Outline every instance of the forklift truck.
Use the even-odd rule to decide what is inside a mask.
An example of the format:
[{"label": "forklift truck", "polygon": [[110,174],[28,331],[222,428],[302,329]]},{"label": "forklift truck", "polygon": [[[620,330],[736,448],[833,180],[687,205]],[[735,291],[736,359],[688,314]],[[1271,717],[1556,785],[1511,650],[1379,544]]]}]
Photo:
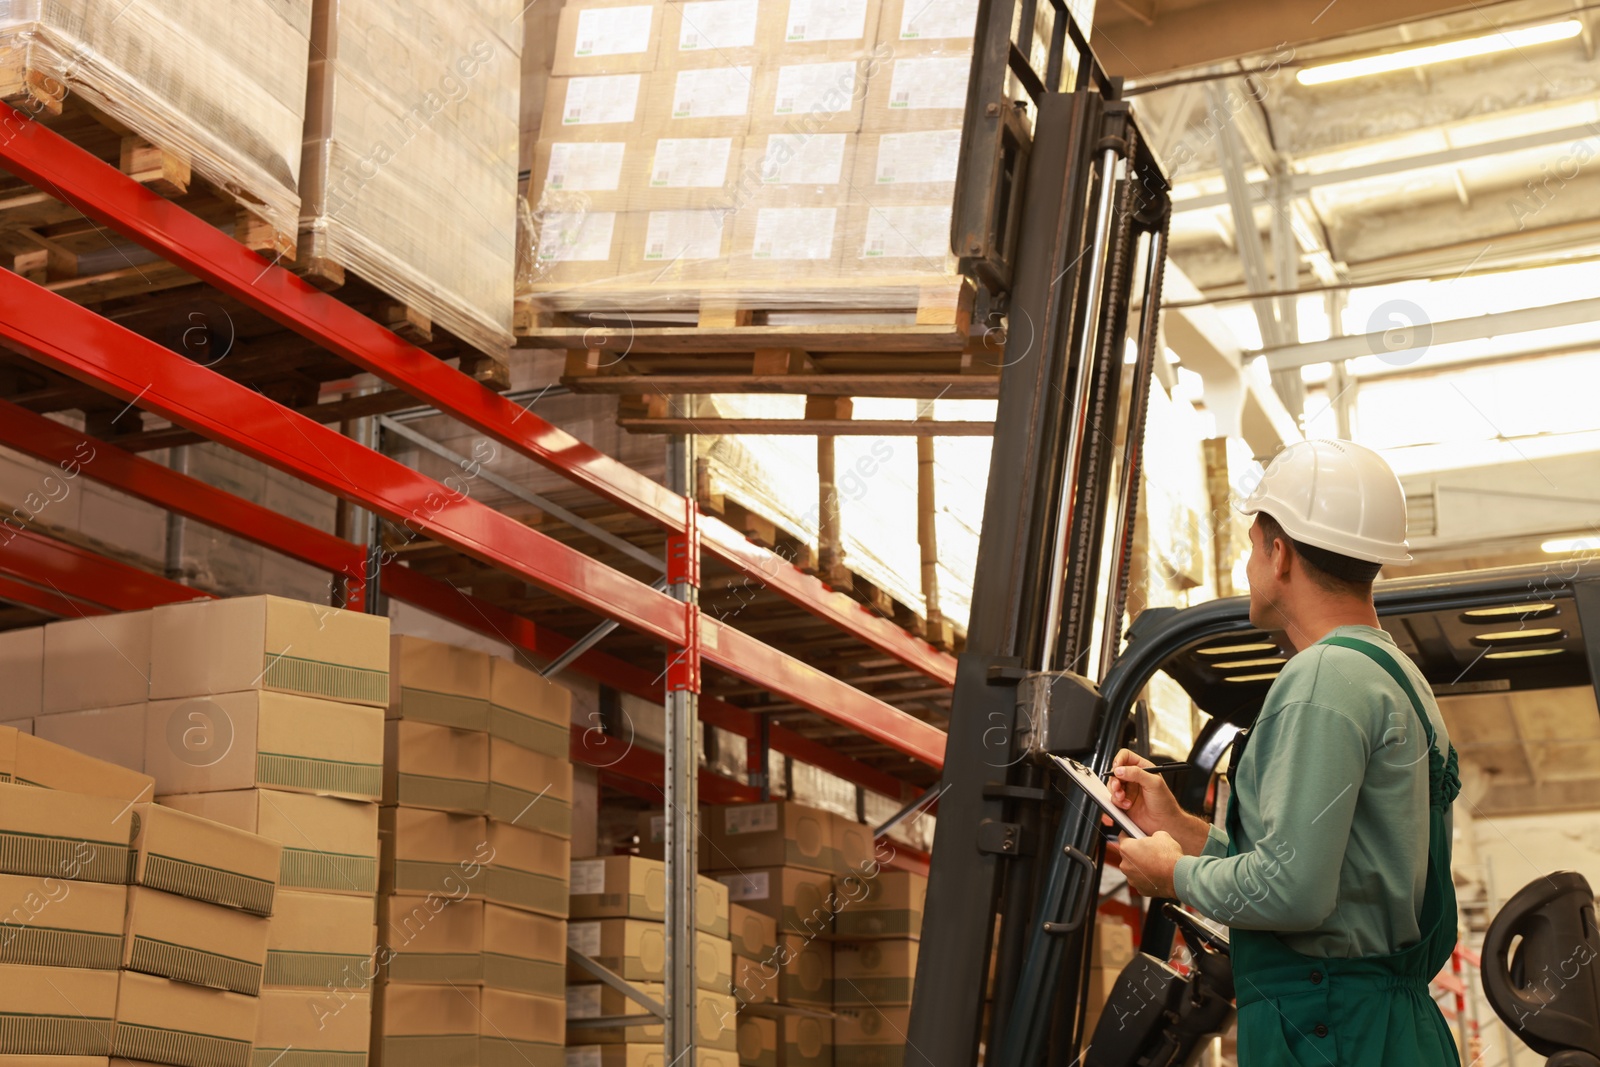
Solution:
[{"label": "forklift truck", "polygon": [[[1211,717],[1189,757],[1196,769],[1176,787],[1196,811],[1223,756],[1257,713],[1270,681],[1224,670],[1206,653],[1244,643],[1282,649],[1277,637],[1250,628],[1246,598],[1140,613],[1123,643],[1126,592],[1147,406],[1158,340],[1171,191],[1118,80],[1104,73],[1064,0],[980,0],[951,231],[952,250],[977,288],[973,329],[1004,340],[997,417],[966,649],[959,658],[925,909],[925,927],[939,934],[921,942],[904,1061],[909,1067],[1142,1067],[1186,1063],[1232,1016],[1226,934],[1167,902],[1149,909],[1140,952],[1122,973],[1094,1035],[1082,1033],[1105,839],[1095,810],[1053,772],[1050,755],[1071,756],[1103,775],[1121,746],[1149,751],[1136,698],[1159,669],[1167,671]],[[1379,583],[1375,599],[1381,620],[1442,694],[1470,687],[1513,689],[1593,684],[1600,675],[1600,567],[1585,563]],[[1501,1018],[1556,1067],[1600,1067],[1600,965],[1583,967],[1560,987],[1535,982],[1573,944],[1600,952],[1590,888],[1576,875],[1554,875],[1513,898],[1491,926],[1483,965],[1485,989]],[[1182,930],[1197,964],[1187,976],[1166,965],[1174,930]],[[1554,650],[1537,656],[1482,658],[1534,645]],[[1508,630],[1529,630],[1530,641],[1481,638]],[[995,959],[993,1003],[983,1002],[992,953]]]}]

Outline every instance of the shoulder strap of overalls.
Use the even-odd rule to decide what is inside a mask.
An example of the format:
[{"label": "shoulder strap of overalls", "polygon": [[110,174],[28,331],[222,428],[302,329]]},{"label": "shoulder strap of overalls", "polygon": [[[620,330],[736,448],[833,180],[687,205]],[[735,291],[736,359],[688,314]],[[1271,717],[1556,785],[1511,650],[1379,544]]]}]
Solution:
[{"label": "shoulder strap of overalls", "polygon": [[1397,682],[1410,701],[1424,729],[1430,750],[1434,746],[1436,735],[1425,707],[1409,678],[1393,657],[1371,642],[1342,635],[1325,637],[1322,643],[1336,645],[1361,652],[1376,663]]}]

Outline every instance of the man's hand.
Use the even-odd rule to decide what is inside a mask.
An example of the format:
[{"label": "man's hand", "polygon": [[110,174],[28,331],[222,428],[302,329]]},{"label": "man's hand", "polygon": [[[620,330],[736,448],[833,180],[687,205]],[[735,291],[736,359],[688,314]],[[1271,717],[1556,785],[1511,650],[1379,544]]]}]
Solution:
[{"label": "man's hand", "polygon": [[1164,831],[1179,843],[1183,854],[1199,855],[1207,840],[1207,826],[1204,821],[1183,811],[1163,778],[1146,770],[1155,764],[1127,749],[1122,749],[1115,756],[1107,785],[1114,802],[1125,811],[1139,828],[1150,834]]},{"label": "man's hand", "polygon": [[1147,838],[1140,839],[1121,836],[1117,842],[1120,853],[1120,869],[1133,889],[1147,898],[1176,896],[1173,880],[1176,862],[1185,854],[1175,839],[1165,832],[1158,832]]}]

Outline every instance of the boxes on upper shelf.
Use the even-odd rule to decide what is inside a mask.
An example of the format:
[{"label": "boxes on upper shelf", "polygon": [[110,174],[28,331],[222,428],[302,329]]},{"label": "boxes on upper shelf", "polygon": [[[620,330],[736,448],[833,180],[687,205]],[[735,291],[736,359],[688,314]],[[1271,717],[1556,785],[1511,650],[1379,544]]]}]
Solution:
[{"label": "boxes on upper shelf", "polygon": [[484,908],[483,955],[483,977],[485,986],[557,998],[563,997],[566,978],[566,924],[560,920],[496,904],[486,904]]},{"label": "boxes on upper shelf", "polygon": [[477,1067],[478,1035],[481,1016],[482,990],[476,986],[437,986],[391,983],[374,988],[371,1062],[386,1067]]},{"label": "boxes on upper shelf", "polygon": [[141,774],[145,772],[144,761],[146,716],[147,703],[140,703],[39,716],[31,733],[40,739]]},{"label": "boxes on upper shelf", "polygon": [[[610,856],[573,861],[570,870],[570,918],[577,919],[626,918],[665,921],[665,864],[660,860],[634,856]],[[696,927],[716,937],[725,937],[729,934],[730,912],[727,886],[705,875],[697,875],[695,916]]]},{"label": "boxes on upper shelf", "polygon": [[8,1026],[0,1030],[0,1054],[19,1056],[108,1056],[112,1048],[112,1033],[117,1006],[119,974],[113,970],[0,964],[0,1003],[4,1003]]},{"label": "boxes on upper shelf", "polygon": [[405,635],[392,635],[390,639],[390,673],[387,718],[437,724],[465,730],[486,731],[491,687],[491,657],[483,652]]},{"label": "boxes on upper shelf", "polygon": [[[665,927],[659,922],[629,919],[604,919],[568,922],[566,945],[630,981],[665,980]],[[710,990],[726,990],[733,978],[731,945],[727,940],[697,931],[695,950],[695,975],[697,987]],[[568,979],[581,982],[591,977],[588,972],[574,963],[568,966]]]},{"label": "boxes on upper shelf", "polygon": [[[782,866],[832,873],[838,866],[833,837],[833,814],[787,801],[774,801],[765,803],[705,806],[701,821],[701,854],[710,869],[723,870]],[[739,891],[730,884],[732,894]]]},{"label": "boxes on upper shelf", "polygon": [[128,882],[132,831],[135,823],[133,807],[118,799],[12,784],[0,784],[0,840],[6,847],[0,849],[0,873],[117,884]]},{"label": "boxes on upper shelf", "polygon": [[834,1038],[833,1067],[902,1067],[906,1062],[905,1034],[908,1028],[910,1011],[908,1006],[886,1006],[880,1007],[866,1006],[838,1008],[833,1024]]},{"label": "boxes on upper shelf", "polygon": [[570,839],[572,828],[573,770],[569,755],[551,756],[528,749],[502,738],[489,738],[489,773],[487,810],[491,819]]},{"label": "boxes on upper shelf", "polygon": [[383,804],[476,814],[486,813],[488,804],[489,738],[485,733],[454,729],[436,724],[390,719],[384,726]]},{"label": "boxes on upper shelf", "polygon": [[266,987],[348,991],[367,988],[376,977],[374,904],[371,898],[282,890],[275,897],[263,977]]},{"label": "boxes on upper shelf", "polygon": [[152,611],[141,611],[51,622],[43,628],[42,697],[38,713],[46,715],[77,710],[112,707],[144,702],[149,697],[152,639]]},{"label": "boxes on upper shelf", "polygon": [[800,932],[810,935],[832,932],[834,914],[840,904],[833,891],[833,875],[792,867],[749,868],[743,872],[717,875],[718,880],[728,886],[730,903],[736,903],[774,919],[781,931]]},{"label": "boxes on upper shelf", "polygon": [[486,834],[489,855],[483,892],[487,901],[565,919],[568,909],[568,871],[570,863],[570,841],[508,824],[489,820]]},{"label": "boxes on upper shelf", "polygon": [[374,801],[381,795],[383,759],[383,713],[376,708],[275,692],[244,691],[150,702],[147,713],[144,762],[165,793],[186,794],[264,787]]},{"label": "boxes on upper shelf", "polygon": [[150,700],[239,692],[253,688],[384,708],[388,701],[388,619],[275,596],[256,596],[165,605],[152,610],[150,629]]},{"label": "boxes on upper shelf", "polygon": [[31,717],[41,714],[43,709],[44,641],[44,627],[37,626],[0,632],[0,691],[7,694],[6,711],[8,716]]},{"label": "boxes on upper shelf", "polygon": [[631,0],[573,0],[561,9],[551,73],[560,76],[645,72],[654,69],[661,36],[663,11],[659,5]]},{"label": "boxes on upper shelf", "polygon": [[0,875],[0,917],[5,924],[0,944],[0,961],[22,965],[116,970],[120,962],[128,892],[125,886],[87,882],[67,883],[64,874],[57,876]]},{"label": "boxes on upper shelf", "polygon": [[375,804],[273,790],[251,789],[222,792],[160,796],[157,803],[255,833],[282,845],[279,886],[337,894],[371,896],[377,889],[378,845],[378,808]]},{"label": "boxes on upper shelf", "polygon": [[119,976],[116,1006],[116,1021],[112,1037],[112,1054],[116,1057],[189,1067],[249,1067],[259,1016],[259,1001],[256,997],[197,986],[125,970]]},{"label": "boxes on upper shelf", "polygon": [[483,893],[488,881],[487,863],[496,854],[488,839],[487,818],[418,808],[386,807],[379,812],[379,892],[457,898],[473,892]]},{"label": "boxes on upper shelf", "polygon": [[835,918],[835,932],[842,936],[881,935],[915,937],[920,933],[927,888],[927,877],[912,872],[884,870],[871,877],[863,873],[836,878],[836,895],[842,903]]},{"label": "boxes on upper shelf", "polygon": [[281,845],[264,837],[162,805],[146,803],[134,805],[134,861],[131,883],[227,907],[237,908],[262,916],[270,916],[281,862]]},{"label": "boxes on upper shelf", "polygon": [[378,899],[378,932],[382,979],[393,982],[478,985],[483,982],[484,903],[470,899],[438,901],[406,896],[386,896]]},{"label": "boxes on upper shelf", "polygon": [[751,909],[741,904],[730,904],[730,935],[733,949],[736,954],[759,960],[767,959],[777,946],[777,921],[773,917]]},{"label": "boxes on upper shelf", "polygon": [[586,76],[552,77],[547,85],[545,110],[540,134],[546,139],[612,141],[625,140],[637,127],[644,116],[645,103],[643,90],[646,80],[656,76],[639,73]]},{"label": "boxes on upper shelf", "polygon": [[261,988],[268,945],[270,919],[245,912],[142,887],[132,887],[128,892],[125,935],[121,963],[125,969],[174,980],[254,996]]},{"label": "boxes on upper shelf", "polygon": [[778,1043],[778,1027],[776,1019],[740,1013],[737,1029],[737,1042],[739,1063],[745,1067],[777,1067]]},{"label": "boxes on upper shelf", "polygon": [[542,1063],[557,1064],[563,1061],[566,1036],[565,1007],[563,996],[545,997],[515,991],[485,987],[482,991],[479,1033],[479,1067],[528,1067]]},{"label": "boxes on upper shelf", "polygon": [[[655,1041],[659,1047],[664,1028],[661,1024],[595,1028],[583,1026],[583,1020],[609,1016],[642,1014],[642,1007],[609,986],[596,983],[567,986],[566,1015],[569,1041],[574,1045],[615,1045]],[[736,999],[725,993],[696,990],[695,1043],[705,1049],[736,1051]],[[652,982],[633,983],[636,989],[660,1003],[664,997],[664,985]]]},{"label": "boxes on upper shelf", "polygon": [[877,939],[858,943],[843,942],[833,945],[833,988],[835,1005],[910,1005],[915,976],[919,942],[912,940]]},{"label": "boxes on upper shelf", "polygon": [[259,999],[259,1017],[254,1043],[254,1054],[257,1061],[269,1064],[294,1062],[294,1053],[312,1049],[318,1050],[307,1055],[323,1061],[359,1064],[366,1062],[372,1034],[372,1001],[370,992],[341,989],[312,1000],[301,990],[263,990]]},{"label": "boxes on upper shelf", "polygon": [[567,689],[503,657],[493,657],[491,671],[491,698],[488,730],[492,736],[506,739],[529,749],[549,755],[566,756],[570,754],[571,694]]}]

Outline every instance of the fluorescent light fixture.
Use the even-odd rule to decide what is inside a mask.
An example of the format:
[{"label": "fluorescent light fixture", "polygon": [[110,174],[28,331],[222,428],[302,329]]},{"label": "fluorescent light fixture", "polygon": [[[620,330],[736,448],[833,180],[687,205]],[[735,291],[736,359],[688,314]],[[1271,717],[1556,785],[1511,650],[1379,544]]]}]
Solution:
[{"label": "fluorescent light fixture", "polygon": [[1278,647],[1274,642],[1254,642],[1243,644],[1236,644],[1198,649],[1198,654],[1204,656],[1221,656],[1271,650],[1276,651]]},{"label": "fluorescent light fixture", "polygon": [[1600,547],[1600,540],[1589,537],[1574,537],[1548,540],[1541,544],[1541,551],[1550,554],[1562,554],[1585,551],[1590,551]]},{"label": "fluorescent light fixture", "polygon": [[1302,85],[1319,85],[1462,59],[1493,54],[1514,49],[1565,40],[1578,36],[1584,27],[1578,19],[1492,33],[1477,37],[1444,42],[1305,68],[1298,72],[1297,79]]}]

